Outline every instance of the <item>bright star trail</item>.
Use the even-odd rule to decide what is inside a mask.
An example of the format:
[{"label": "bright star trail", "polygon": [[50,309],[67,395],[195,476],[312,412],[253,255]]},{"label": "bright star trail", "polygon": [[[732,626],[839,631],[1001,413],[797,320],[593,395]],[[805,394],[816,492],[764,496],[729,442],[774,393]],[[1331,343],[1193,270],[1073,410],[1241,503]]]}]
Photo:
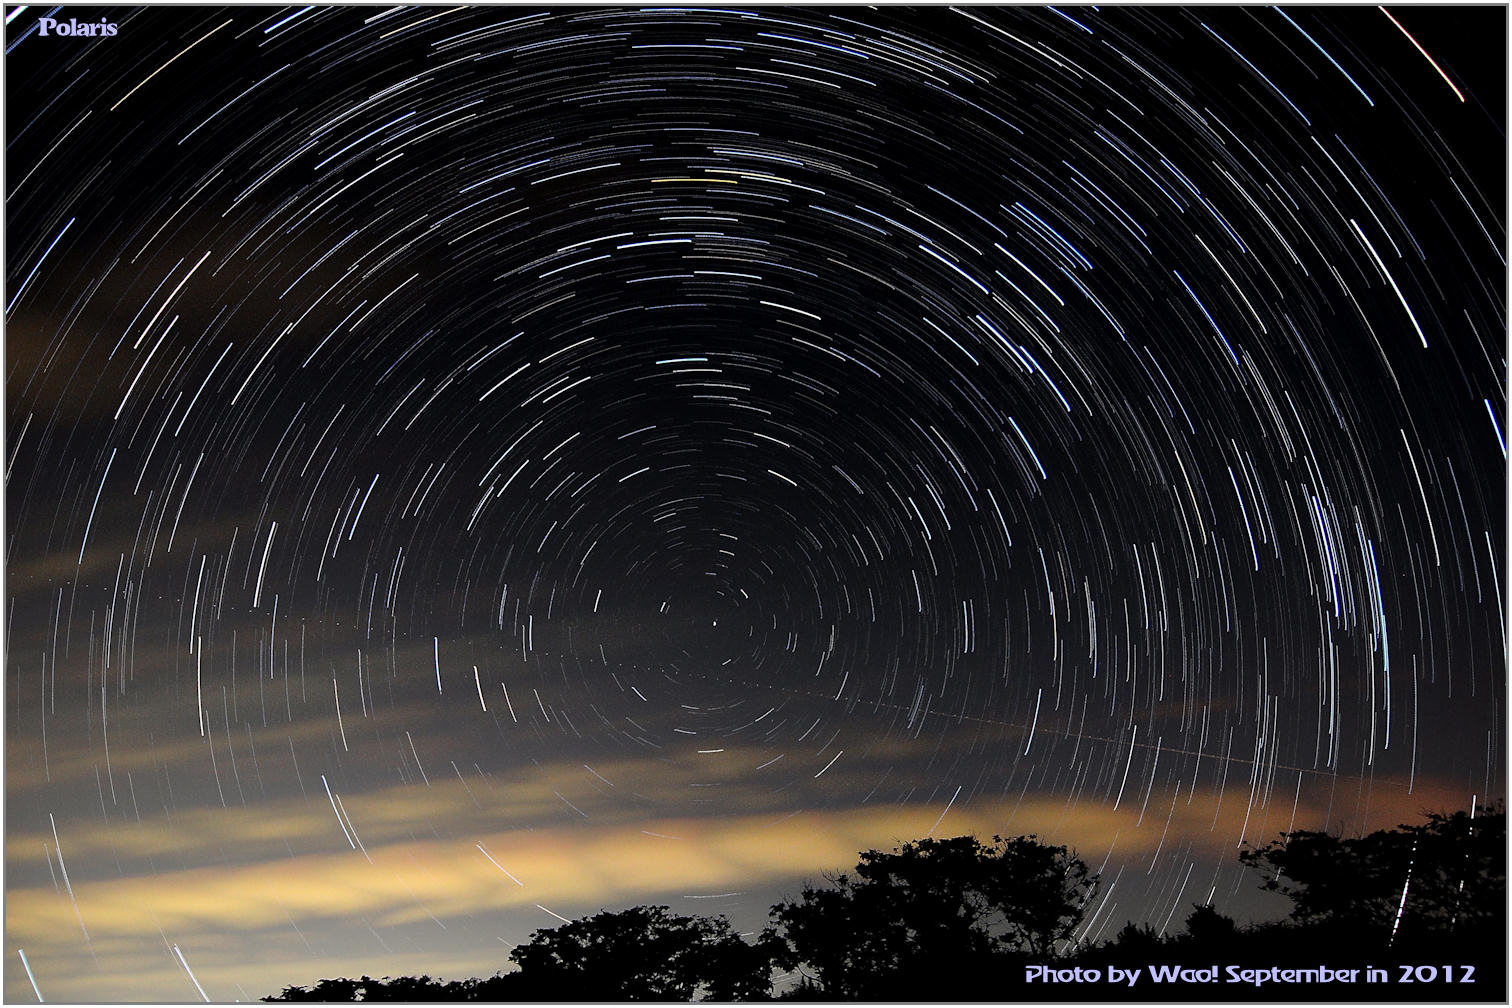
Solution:
[{"label": "bright star trail", "polygon": [[[1235,855],[1290,828],[1365,831],[1505,798],[1504,9],[1477,8],[773,8],[15,8],[7,15],[6,1001],[235,1000],[333,976],[490,976],[535,927],[648,902],[760,929],[771,903],[868,849],[926,836],[1032,834],[1073,847],[1105,881],[1083,934],[1108,938],[1128,920],[1175,927],[1199,901],[1248,920],[1284,913]],[[116,35],[41,35],[38,19],[116,24]]]}]

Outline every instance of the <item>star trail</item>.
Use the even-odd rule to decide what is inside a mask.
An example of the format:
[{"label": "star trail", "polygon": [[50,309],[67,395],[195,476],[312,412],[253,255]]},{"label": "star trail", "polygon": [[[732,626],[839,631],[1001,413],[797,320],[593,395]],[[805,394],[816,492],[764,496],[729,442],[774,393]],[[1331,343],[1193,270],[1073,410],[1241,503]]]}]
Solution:
[{"label": "star trail", "polygon": [[1233,855],[1288,828],[1366,830],[1505,797],[1505,11],[1500,8],[315,7],[12,8],[7,18],[6,1000],[247,1000],[326,975],[490,975],[534,927],[653,900],[758,929],[771,902],[867,848],[930,835],[1034,833],[1076,849],[1105,879],[1083,935],[1108,937],[1130,918],[1163,929],[1200,901],[1243,916],[1278,912]]}]

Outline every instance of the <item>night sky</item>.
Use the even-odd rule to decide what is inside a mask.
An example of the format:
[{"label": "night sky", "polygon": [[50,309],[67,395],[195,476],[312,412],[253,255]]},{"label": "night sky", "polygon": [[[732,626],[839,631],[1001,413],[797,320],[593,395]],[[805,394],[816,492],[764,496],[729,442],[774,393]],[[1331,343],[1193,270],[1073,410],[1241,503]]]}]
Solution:
[{"label": "night sky", "polygon": [[[235,1000],[339,975],[490,976],[534,928],[646,902],[760,929],[771,903],[868,849],[932,835],[1032,833],[1075,849],[1105,880],[1082,934],[1107,939],[1128,919],[1177,930],[1194,902],[1248,919],[1284,913],[1234,855],[1289,828],[1365,831],[1505,798],[1504,9],[1500,8],[832,8],[7,8],[5,1000]],[[43,17],[117,25],[114,36],[40,36]]]}]

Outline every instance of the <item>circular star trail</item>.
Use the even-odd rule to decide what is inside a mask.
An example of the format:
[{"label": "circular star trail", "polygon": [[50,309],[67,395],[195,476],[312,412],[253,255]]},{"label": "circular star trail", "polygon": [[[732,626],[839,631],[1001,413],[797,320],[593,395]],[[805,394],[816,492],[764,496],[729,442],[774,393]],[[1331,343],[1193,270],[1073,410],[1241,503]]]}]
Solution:
[{"label": "circular star trail", "polygon": [[[120,30],[108,38],[43,36],[33,7],[8,24],[7,474],[9,830],[48,856],[12,866],[11,884],[44,890],[58,932],[12,923],[45,995],[76,970],[125,971],[90,934],[91,895],[139,878],[321,855],[386,878],[385,845],[446,842],[525,901],[510,941],[595,897],[551,903],[496,836],[623,826],[676,861],[695,843],[656,824],[881,815],[875,846],[971,824],[1014,833],[1028,820],[1120,879],[1087,934],[1141,915],[1162,927],[1191,902],[1240,898],[1232,848],[1295,826],[1349,828],[1428,802],[1490,800],[1503,792],[1505,460],[1502,11],[1478,9],[411,8],[88,9]],[[148,921],[144,961],[174,997],[211,974],[221,997],[260,996],[209,941],[168,954]],[[352,911],[367,952],[446,948],[421,882],[404,879],[427,932],[387,930],[378,905]],[[693,907],[760,916],[768,901],[755,868]],[[200,843],[197,824],[250,822],[267,817],[259,853],[236,826]],[[300,955],[299,913],[271,911],[270,932]],[[582,870],[613,875],[615,855],[600,850]],[[795,853],[793,877],[836,866]],[[175,857],[147,840],[153,822],[174,838]]]}]

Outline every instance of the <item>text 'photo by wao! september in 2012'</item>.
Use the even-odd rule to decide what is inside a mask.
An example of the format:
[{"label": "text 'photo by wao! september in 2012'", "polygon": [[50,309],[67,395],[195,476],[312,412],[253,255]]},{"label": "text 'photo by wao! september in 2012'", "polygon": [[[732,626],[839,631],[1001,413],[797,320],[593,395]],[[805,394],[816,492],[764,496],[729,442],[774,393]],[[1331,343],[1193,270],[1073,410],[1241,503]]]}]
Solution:
[{"label": "text 'photo by wao! september in 2012'", "polygon": [[1505,6],[11,6],[5,7],[4,1002],[331,1001],[1504,1002],[1506,997],[1507,592],[1506,37]]}]

